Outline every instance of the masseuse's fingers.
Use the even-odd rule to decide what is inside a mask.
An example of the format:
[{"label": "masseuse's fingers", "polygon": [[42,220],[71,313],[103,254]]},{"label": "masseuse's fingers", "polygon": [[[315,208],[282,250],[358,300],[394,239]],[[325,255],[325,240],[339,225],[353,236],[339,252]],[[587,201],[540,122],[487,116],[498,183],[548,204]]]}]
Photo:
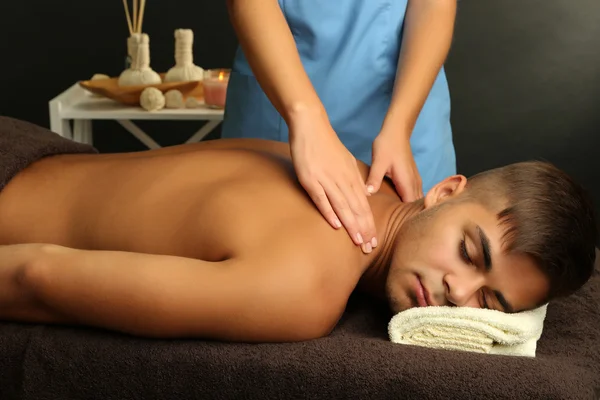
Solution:
[{"label": "masseuse's fingers", "polygon": [[363,251],[370,252],[373,248],[377,246],[377,242],[375,232],[375,226],[373,214],[367,199],[368,194],[365,188],[364,182],[357,166],[354,171],[353,179],[349,179],[336,183],[344,196],[357,222],[360,238],[363,239]]},{"label": "masseuse's fingers", "polygon": [[404,202],[410,202],[415,201],[422,198],[423,196],[421,181],[420,177],[411,176],[397,177],[395,176],[393,180],[396,190]]},{"label": "masseuse's fingers", "polygon": [[371,209],[366,199],[368,195],[361,175],[358,170],[356,158],[346,148],[339,139],[326,119],[314,118],[304,119],[300,118],[292,122],[290,126],[290,141],[292,158],[298,179],[321,213],[334,228],[344,227],[354,243],[361,246],[363,251],[370,252],[374,246],[376,232]]},{"label": "masseuse's fingers", "polygon": [[392,178],[397,192],[404,202],[412,202],[420,199],[423,197],[422,180],[413,159],[411,159],[396,163],[393,168]]},{"label": "masseuse's fingers", "polygon": [[[368,215],[370,211],[367,203],[366,205],[361,201],[361,194],[356,192],[356,186],[346,182],[336,183],[336,190],[332,190],[332,195],[330,199],[336,214],[340,216],[341,220],[355,244],[364,245],[363,250],[370,253],[372,246],[370,242],[373,236],[372,230],[369,226]],[[367,197],[363,192],[362,198]]]},{"label": "masseuse's fingers", "polygon": [[388,164],[384,162],[382,158],[375,158],[371,167],[367,181],[367,191],[372,194],[378,192],[381,186],[381,184],[389,168]]},{"label": "masseuse's fingers", "polygon": [[[318,209],[334,228],[339,228],[343,225],[352,240],[356,245],[361,245],[362,250],[367,253],[371,252],[373,247],[375,247],[371,241],[374,234],[368,230],[368,220],[361,216],[356,210],[366,210],[370,214],[370,209],[367,201],[362,199],[366,198],[366,194],[357,188],[363,187],[362,183],[352,185],[348,184],[338,184],[332,180],[327,179],[317,184],[308,184],[306,189]],[[370,232],[372,236],[368,236]]]},{"label": "masseuse's fingers", "polygon": [[373,141],[372,161],[372,165],[367,182],[367,189],[370,193],[374,193],[378,191],[385,176],[390,177],[394,183],[396,191],[401,198],[403,202],[411,202],[419,199],[423,197],[422,182],[412,151],[410,141],[406,136],[383,132]]},{"label": "masseuse's fingers", "polygon": [[338,229],[342,227],[342,223],[333,209],[331,205],[328,197],[322,185],[315,181],[316,182],[308,182],[303,185],[305,189],[311,198],[313,202],[319,211],[332,227]]},{"label": "masseuse's fingers", "polygon": [[[335,220],[339,221],[347,231],[353,241],[357,245],[361,245],[364,241],[360,232],[360,227],[347,199],[336,183],[330,180],[324,180],[317,185],[322,188],[325,198],[319,195],[316,198],[311,195],[317,207],[326,218],[329,213],[329,209],[333,213]],[[333,227],[339,227],[337,224]]]}]

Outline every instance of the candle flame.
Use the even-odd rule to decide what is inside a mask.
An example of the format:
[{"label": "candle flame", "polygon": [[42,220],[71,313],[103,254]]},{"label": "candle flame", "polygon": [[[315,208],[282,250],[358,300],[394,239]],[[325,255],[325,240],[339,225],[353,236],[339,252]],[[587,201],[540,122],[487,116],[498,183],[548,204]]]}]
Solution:
[{"label": "candle flame", "polygon": [[224,72],[222,71],[219,72],[219,78],[218,76],[219,81],[222,81],[224,78]]}]

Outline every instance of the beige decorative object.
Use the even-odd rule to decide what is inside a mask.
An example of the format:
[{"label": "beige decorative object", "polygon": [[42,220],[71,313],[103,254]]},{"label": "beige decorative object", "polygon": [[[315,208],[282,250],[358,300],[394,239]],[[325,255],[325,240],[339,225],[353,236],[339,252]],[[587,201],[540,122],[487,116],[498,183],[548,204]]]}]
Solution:
[{"label": "beige decorative object", "polygon": [[203,80],[204,73],[204,69],[194,64],[193,59],[193,45],[194,35],[192,30],[188,29],[177,29],[174,34],[175,38],[175,57],[176,65],[169,70],[165,77],[165,82],[190,81],[199,81]]},{"label": "beige decorative object", "polygon": [[183,82],[164,83],[153,85],[118,86],[118,77],[107,79],[80,81],[79,85],[88,91],[127,105],[136,106],[140,106],[140,96],[143,90],[149,87],[154,87],[165,93],[170,90],[176,89],[181,92],[184,97],[194,96],[202,99],[203,93],[202,82],[195,81]]},{"label": "beige decorative object", "polygon": [[[93,81],[103,80],[107,80],[111,78],[109,76],[105,74],[101,74],[97,73],[92,76],[90,80]],[[90,93],[91,96],[96,98],[100,98],[104,97],[104,96],[94,93]]]},{"label": "beige decorative object", "polygon": [[180,90],[169,90],[169,91],[165,93],[165,100],[166,108],[175,109],[185,108],[185,103],[183,95]]},{"label": "beige decorative object", "polygon": [[158,84],[162,83],[160,75],[150,68],[149,37],[147,34],[135,33],[128,38],[128,53],[131,60],[131,64],[129,68],[121,73],[118,82],[119,86],[128,86],[143,85]]},{"label": "beige decorative object", "polygon": [[162,83],[162,80],[158,73],[152,70],[150,66],[150,61],[149,36],[142,32],[143,17],[145,10],[145,6],[146,0],[141,0],[141,9],[138,15],[138,0],[133,0],[133,22],[131,21],[128,7],[127,0],[123,0],[130,35],[127,41],[127,47],[128,53],[131,63],[129,68],[121,73],[118,82],[119,86],[149,85]]},{"label": "beige decorative object", "polygon": [[203,102],[199,101],[197,98],[193,97],[188,97],[185,102],[186,108],[192,108],[190,109],[196,108],[200,108],[203,106]]},{"label": "beige decorative object", "polygon": [[152,87],[148,87],[142,91],[140,98],[140,104],[145,110],[150,111],[157,111],[162,109],[165,105],[165,97],[162,92],[158,89]]},{"label": "beige decorative object", "polygon": [[110,79],[110,77],[109,76],[105,74],[101,74],[97,73],[98,74],[94,74],[91,78],[92,82],[93,80]]}]

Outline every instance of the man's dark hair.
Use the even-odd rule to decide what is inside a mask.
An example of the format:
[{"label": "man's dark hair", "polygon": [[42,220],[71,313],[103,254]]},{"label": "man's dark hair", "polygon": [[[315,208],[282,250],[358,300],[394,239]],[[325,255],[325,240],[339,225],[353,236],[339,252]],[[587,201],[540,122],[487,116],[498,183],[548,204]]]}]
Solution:
[{"label": "man's dark hair", "polygon": [[504,251],[511,253],[525,254],[533,258],[550,281],[550,290],[546,301],[571,294],[584,285],[592,275],[596,256],[595,251],[598,232],[593,203],[587,192],[567,174],[549,163],[538,161],[517,163],[477,174],[467,182],[467,195],[483,202],[484,205],[494,207],[501,225],[505,227],[503,238]]}]

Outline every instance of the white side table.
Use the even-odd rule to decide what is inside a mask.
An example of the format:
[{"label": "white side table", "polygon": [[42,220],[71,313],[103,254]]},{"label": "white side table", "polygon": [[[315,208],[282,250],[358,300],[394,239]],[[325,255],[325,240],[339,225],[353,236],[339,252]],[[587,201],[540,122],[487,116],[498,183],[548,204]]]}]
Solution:
[{"label": "white side table", "polygon": [[[209,121],[188,139],[186,143],[198,142],[216,128],[223,119],[223,110],[205,107],[194,109],[164,109],[154,112],[149,112],[139,107],[126,106],[106,98],[95,97],[77,84],[75,84],[49,102],[50,118],[50,130],[62,136],[81,143],[93,144],[92,120],[115,120],[150,149],[160,148],[161,146],[131,121],[136,120],[204,120]],[[71,119],[74,123],[71,129]]]}]

